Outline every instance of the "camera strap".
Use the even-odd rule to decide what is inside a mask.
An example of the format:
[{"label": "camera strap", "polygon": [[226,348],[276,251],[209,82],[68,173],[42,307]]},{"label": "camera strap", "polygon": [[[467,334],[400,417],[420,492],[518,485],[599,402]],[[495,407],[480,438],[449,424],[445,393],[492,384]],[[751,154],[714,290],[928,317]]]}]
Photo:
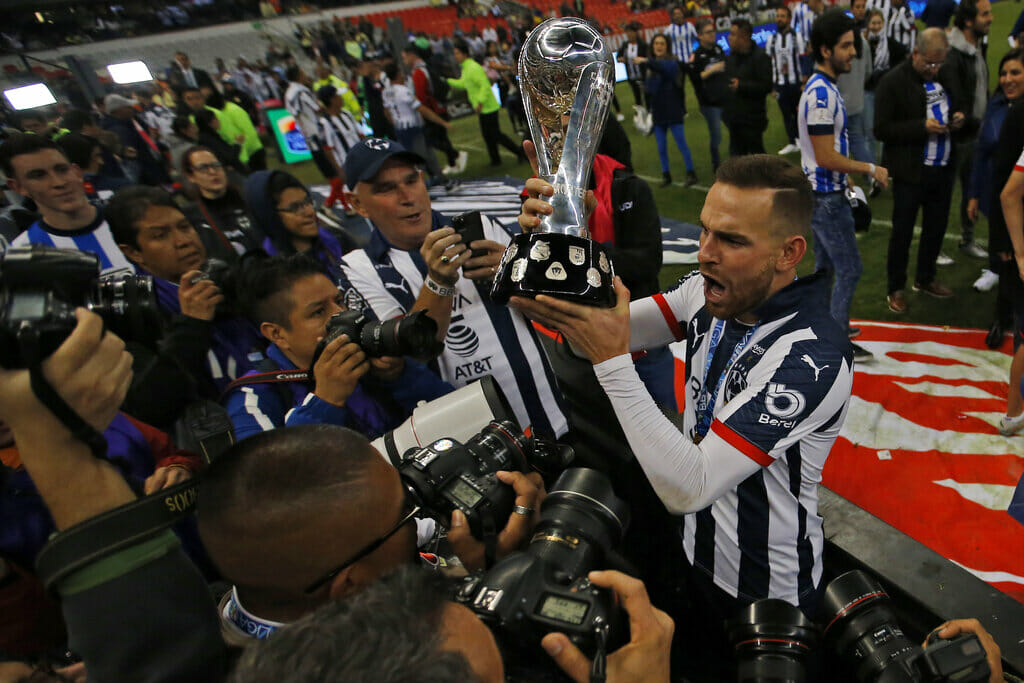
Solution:
[{"label": "camera strap", "polygon": [[199,480],[194,478],[103,513],[62,531],[51,539],[38,554],[36,562],[37,574],[48,591],[52,592],[60,581],[77,571],[97,561],[154,536],[171,526],[193,510],[196,504]]},{"label": "camera strap", "polygon": [[105,457],[107,450],[107,442],[103,435],[91,426],[66,403],[47,380],[43,374],[40,363],[36,363],[29,367],[31,389],[39,401],[70,430],[74,437],[88,446],[95,457],[100,458]]},{"label": "camera strap", "polygon": [[282,384],[296,382],[306,382],[310,379],[309,374],[306,370],[278,370],[263,372],[244,376],[236,379],[227,385],[221,395],[221,402],[230,393],[236,389],[243,386],[259,384]]}]

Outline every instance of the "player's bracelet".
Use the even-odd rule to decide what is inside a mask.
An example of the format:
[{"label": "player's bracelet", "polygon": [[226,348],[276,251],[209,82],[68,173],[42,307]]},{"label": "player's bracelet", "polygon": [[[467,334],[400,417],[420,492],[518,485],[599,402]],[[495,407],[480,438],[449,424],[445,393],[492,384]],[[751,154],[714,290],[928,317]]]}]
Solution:
[{"label": "player's bracelet", "polygon": [[441,297],[452,297],[456,292],[455,287],[442,285],[435,280],[428,274],[425,279],[425,284],[428,290]]}]

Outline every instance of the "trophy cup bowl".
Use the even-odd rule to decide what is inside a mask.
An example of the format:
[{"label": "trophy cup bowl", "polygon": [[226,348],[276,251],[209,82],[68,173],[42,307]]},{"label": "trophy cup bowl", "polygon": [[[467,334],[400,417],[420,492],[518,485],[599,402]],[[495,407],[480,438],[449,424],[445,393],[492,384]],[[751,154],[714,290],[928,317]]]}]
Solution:
[{"label": "trophy cup bowl", "polygon": [[554,185],[554,195],[548,199],[553,208],[533,233],[516,235],[502,257],[490,296],[496,303],[506,303],[511,296],[533,297],[542,294],[600,307],[614,307],[613,267],[602,244],[589,240],[584,202],[593,162],[614,91],[614,69],[611,50],[598,32],[586,22],[575,18],[552,18],[540,24],[530,33],[521,52],[519,64],[520,87],[530,131],[538,156],[538,175]]}]

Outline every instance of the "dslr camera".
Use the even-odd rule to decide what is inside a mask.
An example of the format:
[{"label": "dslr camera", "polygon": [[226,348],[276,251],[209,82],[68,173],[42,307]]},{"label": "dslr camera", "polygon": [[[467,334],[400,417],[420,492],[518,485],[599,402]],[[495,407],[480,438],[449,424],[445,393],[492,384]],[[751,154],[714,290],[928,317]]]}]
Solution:
[{"label": "dslr camera", "polygon": [[430,360],[443,350],[443,343],[437,339],[437,324],[422,310],[385,321],[372,321],[359,311],[347,310],[333,315],[328,322],[325,335],[316,347],[310,368],[314,366],[325,348],[331,341],[344,334],[361,348],[367,357],[374,358],[386,356],[400,357],[407,356],[423,360]]},{"label": "dslr camera", "polygon": [[479,541],[496,535],[505,525],[514,508],[516,494],[512,487],[499,480],[495,474],[500,470],[526,472],[532,466],[540,471],[563,468],[572,456],[571,449],[542,439],[526,437],[512,421],[491,421],[478,433],[462,443],[454,438],[441,438],[423,448],[408,450],[398,468],[401,480],[415,501],[437,522],[446,527],[454,510],[461,510],[466,517],[471,532]]},{"label": "dslr camera", "polygon": [[466,578],[456,593],[456,599],[473,611],[489,626],[505,649],[516,654],[505,661],[523,662],[523,669],[550,666],[546,657],[537,658],[539,642],[546,633],[556,631],[564,633],[589,656],[609,651],[609,644],[621,640],[623,619],[611,591],[591,585],[586,576],[590,571],[621,564],[613,550],[621,543],[629,518],[628,505],[614,494],[609,480],[597,470],[571,467],[562,473],[541,505],[541,516],[529,545],[525,550],[503,558],[494,567]]},{"label": "dslr camera", "polygon": [[[990,671],[984,648],[975,634],[964,634],[948,640],[935,637],[923,648],[908,638],[898,623],[889,596],[877,582],[864,572],[855,570],[841,575],[827,586],[822,601],[823,628],[822,639],[829,650],[854,672],[855,679],[861,683],[968,683],[989,681]],[[819,629],[795,607],[780,600],[761,600],[751,605],[728,624],[736,655],[739,681],[747,682],[784,680],[798,682],[807,680],[805,668],[807,657],[819,640]]]},{"label": "dslr camera", "polygon": [[99,256],[87,252],[34,245],[29,248],[14,248],[7,251],[0,262],[0,366],[13,369],[35,365],[51,355],[71,333],[76,325],[75,308],[80,306],[100,315],[109,329],[123,339],[135,341],[152,341],[161,326],[151,277],[125,273],[113,273],[102,277]]}]

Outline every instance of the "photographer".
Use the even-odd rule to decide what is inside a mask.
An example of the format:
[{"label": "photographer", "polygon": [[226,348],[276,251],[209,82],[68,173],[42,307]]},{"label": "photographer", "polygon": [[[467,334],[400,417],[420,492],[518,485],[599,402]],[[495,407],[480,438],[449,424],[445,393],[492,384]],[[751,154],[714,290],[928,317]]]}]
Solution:
[{"label": "photographer", "polygon": [[[394,571],[349,600],[329,604],[286,628],[269,641],[246,650],[229,680],[250,683],[308,681],[315,677],[337,680],[431,681],[438,683],[496,682],[505,680],[504,666],[493,636],[467,608],[446,600],[447,586],[435,575],[411,568]],[[613,589],[630,617],[631,642],[607,657],[607,683],[657,683],[669,681],[669,647],[673,630],[672,619],[651,605],[642,583],[618,572],[591,572],[590,577],[595,584]],[[591,663],[561,634],[549,634],[542,643],[561,669],[578,683],[589,681]],[[384,642],[401,645],[381,658],[377,645]]]},{"label": "photographer", "polygon": [[[78,570],[56,585],[68,631],[70,649],[82,656],[91,681],[220,681],[225,670],[225,653],[204,581],[180,549],[174,535],[167,531],[145,538]],[[62,531],[136,499],[124,477],[109,463],[93,456],[88,447],[38,399],[31,386],[29,370],[0,370],[0,414],[14,433],[24,465],[45,502],[57,529]],[[65,342],[42,365],[42,377],[72,412],[98,433],[104,431],[116,414],[131,380],[131,358],[120,339],[105,331],[100,317],[79,309],[77,326]]]},{"label": "photographer", "polygon": [[[238,646],[267,636],[325,603],[354,595],[393,569],[416,560],[416,534],[412,507],[395,468],[357,432],[331,425],[305,425],[274,430],[240,441],[211,465],[200,484],[197,512],[199,530],[203,543],[223,576],[235,585],[220,604],[225,638]],[[544,492],[538,476],[506,471],[497,476],[514,489],[518,507],[536,509]],[[482,568],[472,558],[482,556],[481,544],[466,533],[464,521],[453,517],[449,541],[467,569]],[[533,530],[529,518],[514,512],[498,538],[497,555],[501,557],[519,548]]]},{"label": "photographer", "polygon": [[239,316],[217,312],[227,296],[229,304],[232,293],[223,291],[224,283],[213,282],[201,270],[207,263],[207,252],[198,232],[178,208],[169,194],[156,188],[133,186],[116,192],[107,206],[111,229],[117,244],[140,273],[153,275],[158,306],[169,321],[161,348],[163,356],[171,358],[179,367],[166,367],[161,359],[150,360],[136,369],[152,392],[148,396],[133,387],[132,404],[142,404],[140,410],[172,421],[180,400],[163,394],[185,391],[180,373],[184,369],[197,386],[192,393],[213,398],[234,379],[253,368],[252,354],[261,353],[265,343],[252,325]]},{"label": "photographer", "polygon": [[373,439],[402,423],[419,401],[434,399],[451,391],[451,387],[418,362],[394,357],[369,358],[346,334],[328,343],[312,370],[312,385],[303,374],[292,381],[268,383],[248,382],[266,374],[310,369],[317,344],[325,334],[332,315],[345,310],[341,294],[315,261],[303,255],[275,256],[248,269],[243,282],[248,316],[270,343],[261,366],[230,385],[224,400],[238,439],[286,425],[323,423],[350,427]]},{"label": "photographer", "polygon": [[494,377],[510,401],[520,425],[531,425],[536,434],[561,436],[568,426],[559,401],[559,391],[536,331],[520,313],[492,303],[487,293],[510,234],[496,221],[481,215],[483,238],[466,245],[447,217],[431,210],[430,197],[419,166],[422,160],[393,141],[369,137],[353,147],[345,160],[345,174],[350,187],[349,204],[375,226],[368,247],[346,254],[340,263],[345,275],[340,285],[347,305],[379,320],[387,320],[412,311],[423,310],[438,324],[439,339],[447,339],[445,351],[438,359],[441,377],[458,388],[488,374]]}]

